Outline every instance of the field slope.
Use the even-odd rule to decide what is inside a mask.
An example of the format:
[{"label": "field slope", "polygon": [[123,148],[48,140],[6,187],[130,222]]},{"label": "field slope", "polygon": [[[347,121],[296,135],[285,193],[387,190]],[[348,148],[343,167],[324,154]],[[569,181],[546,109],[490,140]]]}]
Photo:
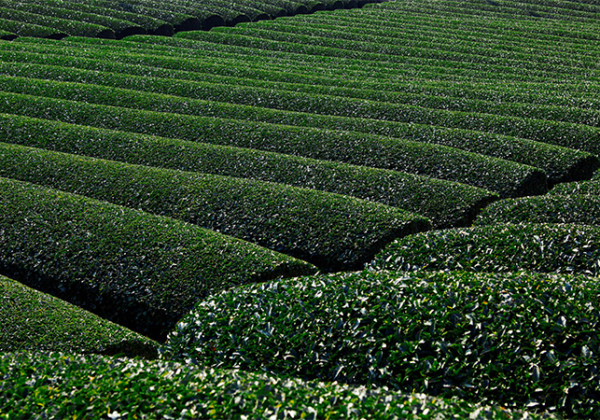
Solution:
[{"label": "field slope", "polygon": [[[411,0],[369,4],[352,0],[153,1],[0,0],[0,270],[2,290],[0,315],[20,321],[0,331],[22,341],[22,345],[0,347],[0,373],[11,385],[0,384],[0,416],[80,416],[85,409],[113,418],[142,417],[154,409],[174,418],[258,415],[266,418],[343,416],[525,418],[529,416],[600,417],[598,310],[596,302],[600,269],[600,4],[591,0]],[[131,356],[130,339],[158,352],[160,362],[105,356],[116,352]],[[47,405],[50,399],[79,394],[86,399]],[[116,402],[101,414],[94,399]],[[185,393],[186,383],[197,387],[202,399]],[[69,319],[80,319],[84,330],[75,328]]]}]

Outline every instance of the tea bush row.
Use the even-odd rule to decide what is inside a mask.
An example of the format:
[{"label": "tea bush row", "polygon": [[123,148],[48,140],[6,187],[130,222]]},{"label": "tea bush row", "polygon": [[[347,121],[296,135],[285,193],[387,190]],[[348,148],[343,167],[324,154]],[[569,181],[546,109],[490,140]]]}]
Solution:
[{"label": "tea bush row", "polygon": [[438,269],[454,269],[493,272],[517,271],[522,269],[541,272],[576,273],[595,275],[600,274],[600,228],[593,226],[570,224],[545,224],[528,223],[524,224],[501,224],[435,231],[429,233],[412,235],[405,239],[393,242],[377,255],[371,266],[377,269],[395,270]]},{"label": "tea bush row", "polygon": [[330,160],[419,174],[481,187],[498,193],[502,196],[536,195],[546,192],[546,174],[540,169],[504,160],[483,156],[453,148],[416,142],[340,132],[218,118],[202,117],[92,104],[88,103],[4,92],[0,92],[0,112],[47,119],[55,119],[64,122],[179,139],[250,148],[318,159]]},{"label": "tea bush row", "polygon": [[[476,225],[490,225],[498,223],[564,223],[594,225],[600,225],[600,195],[578,194],[560,195],[556,194],[544,196],[502,200],[487,207],[479,214],[475,222]],[[585,192],[583,187],[580,192]]]},{"label": "tea bush row", "polygon": [[66,302],[49,295],[27,287],[13,280],[0,276],[0,294],[2,301],[0,308],[0,352],[12,352],[25,350],[36,351],[60,351],[84,354],[90,353],[111,355],[118,354],[156,358],[158,344],[125,328],[112,323]]},{"label": "tea bush row", "polygon": [[323,161],[248,149],[179,140],[90,127],[14,115],[0,114],[0,138],[2,142],[52,150],[79,155],[119,161],[126,163],[261,180],[331,192],[364,199],[422,214],[431,219],[434,226],[445,227],[470,224],[481,208],[498,198],[496,194],[463,184],[399,172],[329,161]]},{"label": "tea bush row", "polygon": [[131,329],[156,339],[164,338],[169,330],[197,301],[212,292],[245,282],[262,281],[282,276],[292,276],[314,272],[312,265],[263,248],[183,222],[23,182],[0,178],[0,273],[40,290],[57,296]]},{"label": "tea bush row", "polygon": [[[196,115],[218,115],[225,118],[237,118],[329,129],[342,129],[455,147],[476,153],[514,161],[545,169],[551,183],[574,180],[589,177],[599,164],[598,159],[588,153],[563,148],[525,139],[500,136],[481,132],[405,122],[377,121],[369,118],[380,118],[383,114],[403,114],[409,122],[412,114],[390,108],[389,104],[321,95],[296,93],[264,88],[244,87],[203,82],[174,81],[169,79],[128,75],[27,64],[0,63],[0,74],[12,76],[18,76],[26,72],[30,78],[40,78],[45,80],[4,78],[0,75],[0,86],[4,84],[4,90],[16,90],[9,86],[13,83],[28,83],[30,94],[50,95],[56,91],[72,90],[53,96],[63,98],[75,97],[97,103],[116,104],[114,100],[96,98],[114,96],[128,102],[129,106],[160,111],[167,109],[171,112]],[[102,86],[102,88],[83,86],[63,85],[63,81]],[[256,107],[255,112],[249,116],[246,105]],[[54,85],[46,79],[62,81]],[[152,96],[155,92],[170,96]],[[186,97],[191,99],[175,98],[171,95]],[[115,91],[110,88],[129,89]]]},{"label": "tea bush row", "polygon": [[[217,54],[198,42],[181,39],[141,36],[135,36],[116,42],[90,38],[70,38],[58,44],[39,39],[20,39],[16,42],[0,45],[2,51],[26,51],[30,59],[32,53],[54,53],[53,60],[78,57],[96,59],[94,64],[90,63],[88,68],[93,69],[95,64],[99,70],[122,72],[124,67],[125,63],[152,66],[143,69],[146,73],[136,73],[203,81],[195,73],[214,73],[215,83],[222,83],[223,76],[236,76],[236,84],[247,84],[249,78],[294,83],[303,83],[307,88],[316,85],[355,88],[357,92],[385,92],[392,95],[399,91],[432,96],[479,99],[493,103],[502,102],[493,109],[504,107],[508,110],[519,102],[563,107],[588,109],[594,112],[598,103],[590,94],[599,90],[597,84],[575,85],[554,84],[548,81],[532,83],[528,80],[510,83],[475,83],[471,80],[468,85],[441,80],[429,80],[413,76],[405,81],[390,80],[390,71],[378,74],[378,79],[339,77],[348,72],[328,73],[326,77],[320,76],[317,68],[308,69],[290,61],[286,62],[283,68],[279,62],[265,62],[265,58],[231,52]],[[579,111],[564,109],[568,117],[573,111],[576,123]],[[170,70],[158,73],[157,67]],[[551,111],[552,120],[558,113]],[[247,80],[243,83],[239,80],[241,76]],[[179,47],[176,51],[168,46]],[[184,51],[186,59],[180,57]],[[221,48],[227,47],[212,44]],[[241,59],[243,67],[239,65]]]},{"label": "tea bush row", "polygon": [[367,262],[387,243],[397,238],[431,228],[430,222],[423,217],[399,209],[340,195],[258,181],[138,166],[0,143],[0,176],[16,179],[86,196],[124,206],[178,219],[215,231],[254,243],[310,262],[325,270],[335,271],[360,268]]},{"label": "tea bush row", "polygon": [[0,374],[3,378],[0,388],[0,409],[2,418],[38,417],[42,418],[109,417],[114,419],[133,418],[149,419],[159,417],[176,419],[193,418],[334,418],[350,417],[399,419],[410,417],[432,417],[486,419],[535,419],[548,417],[496,407],[487,407],[462,401],[428,397],[421,394],[404,394],[384,388],[372,389],[333,383],[310,381],[232,370],[202,368],[160,361],[36,352],[20,352],[0,354]]},{"label": "tea bush row", "polygon": [[433,273],[370,272],[324,275],[240,287],[207,298],[182,319],[169,337],[161,356],[200,365],[244,369],[345,383],[381,386],[445,397],[453,396],[486,404],[500,404],[505,407],[555,411],[577,417],[598,416],[600,408],[597,366],[600,344],[597,333],[600,317],[595,297],[600,290],[596,279],[563,275],[477,273],[449,271]]}]

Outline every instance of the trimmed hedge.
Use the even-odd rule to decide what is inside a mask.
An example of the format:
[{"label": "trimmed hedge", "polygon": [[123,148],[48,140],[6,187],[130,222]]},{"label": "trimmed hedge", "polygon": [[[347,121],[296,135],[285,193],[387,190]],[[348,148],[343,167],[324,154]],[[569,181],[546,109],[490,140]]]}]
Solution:
[{"label": "trimmed hedge", "polygon": [[[108,87],[87,84],[96,82],[97,78],[92,73],[79,83],[43,80],[11,76],[1,76],[0,87],[6,91],[65,99],[75,99],[92,103],[117,106],[125,102],[128,107],[154,111],[203,116],[209,116],[328,129],[343,130],[444,144],[498,157],[507,157],[532,165],[547,165],[546,160],[538,157],[537,150],[544,150],[544,146],[531,141],[517,141],[513,147],[509,138],[481,139],[482,131],[523,137],[537,141],[600,154],[600,128],[577,124],[476,113],[457,112],[397,104],[384,103],[348,98],[330,99],[330,96],[267,91],[255,88],[225,87],[210,84],[194,85],[194,93],[189,92],[190,86],[181,81],[179,88],[173,86],[173,82],[162,83],[156,82],[157,87],[178,95],[193,95],[204,99],[183,98],[171,95],[157,94],[122,88],[137,82],[126,77],[107,75],[100,83],[119,87]],[[456,133],[435,134],[435,128],[423,127],[429,125],[481,131],[464,133],[462,142]],[[61,69],[59,74],[51,76],[59,79],[65,70]],[[144,86],[146,82],[140,82],[138,86]],[[154,85],[145,85],[151,90]]]},{"label": "trimmed hedge", "polygon": [[[473,79],[473,75],[464,83],[456,83],[461,79],[455,71],[450,80],[441,73],[427,79],[426,75],[417,77],[412,73],[401,70],[378,72],[376,81],[359,71],[360,67],[336,67],[335,61],[329,62],[327,68],[319,68],[316,63],[310,63],[310,72],[302,61],[274,60],[259,55],[259,50],[236,48],[218,44],[175,38],[133,36],[119,42],[90,38],[70,38],[59,45],[40,39],[22,39],[10,45],[12,49],[26,43],[28,52],[40,46],[54,50],[60,47],[69,47],[67,55],[85,56],[96,59],[108,55],[113,57],[112,62],[139,64],[148,63],[155,67],[169,68],[172,72],[205,72],[210,68],[212,73],[237,77],[257,78],[286,82],[373,90],[383,92],[408,92],[438,96],[480,99],[506,105],[520,102],[597,110],[599,101],[592,94],[598,90],[598,85],[588,81],[566,85],[560,79],[535,81],[519,79],[513,82],[492,80],[488,77],[479,81]],[[82,46],[95,49],[91,51],[83,50]],[[244,67],[236,66],[242,59]],[[221,64],[221,68],[213,69],[217,64]],[[103,63],[108,64],[108,57]]]},{"label": "trimmed hedge", "polygon": [[[58,32],[62,32],[71,35],[77,35],[90,36],[104,38],[115,38],[115,33],[113,30],[103,26],[90,23],[58,18],[50,16],[46,16],[5,7],[0,7],[0,12],[3,19],[8,19],[20,22],[51,28]],[[21,35],[18,31],[16,34]]]},{"label": "trimmed hedge", "polygon": [[18,36],[31,36],[54,39],[59,39],[67,36],[67,34],[58,30],[44,26],[38,25],[7,19],[0,18],[0,27],[7,31],[12,35],[6,35],[1,38],[10,40]]},{"label": "trimmed hedge", "polygon": [[395,208],[340,195],[258,181],[138,166],[0,143],[0,176],[38,184],[181,220],[266,247],[310,262],[327,271],[362,268],[386,244],[397,238],[428,229],[432,226],[424,217]]},{"label": "trimmed hedge", "polygon": [[[143,28],[146,32],[157,35],[169,36],[173,35],[173,27],[165,21],[141,14],[137,13],[129,12],[112,7],[103,7],[93,0],[88,0],[84,2],[78,2],[71,0],[44,0],[44,4],[76,11],[95,14],[120,20],[134,23]],[[117,33],[118,38],[126,33]]]},{"label": "trimmed hedge", "polygon": [[[99,10],[94,13],[85,12],[71,9],[66,3],[58,4],[55,2],[46,1],[33,3],[27,2],[22,3],[6,0],[0,0],[0,7],[40,15],[47,17],[73,21],[78,24],[89,24],[98,25],[105,28],[114,31],[114,36],[121,38],[124,36],[138,34],[146,34],[147,32],[144,28],[131,22],[104,15],[98,14]],[[76,33],[68,32],[73,35],[80,35],[79,29]]]},{"label": "trimmed hedge", "polygon": [[[522,69],[507,64],[493,64],[419,57],[411,57],[404,55],[396,55],[323,46],[300,41],[299,36],[292,42],[259,38],[257,30],[251,35],[243,35],[221,30],[206,32],[182,32],[175,34],[175,39],[186,39],[198,42],[197,49],[204,42],[211,46],[210,51],[224,51],[255,52],[257,57],[277,57],[279,62],[289,61],[307,66],[317,66],[323,70],[346,69],[352,72],[352,77],[357,77],[359,73],[367,77],[375,73],[387,73],[392,74],[405,73],[413,78],[415,72],[419,72],[419,78],[444,80],[513,81],[522,81],[524,78]],[[587,80],[597,82],[600,77],[590,74],[584,74],[583,70],[578,72],[527,69],[527,81],[538,81],[542,82],[572,80]],[[153,42],[163,43],[165,41],[158,40]]]},{"label": "trimmed hedge", "polygon": [[579,273],[594,275],[600,275],[600,228],[592,226],[569,224],[529,224],[502,224],[460,229],[452,229],[413,235],[407,238],[392,243],[377,255],[371,266],[376,269],[403,270],[430,269],[452,269],[505,272],[523,269],[540,272]]},{"label": "trimmed hedge", "polygon": [[158,344],[146,338],[54,297],[30,288],[0,275],[0,298],[3,302],[0,306],[0,352],[10,352],[23,350],[42,351],[59,351],[79,353],[114,354],[124,354],[130,356],[141,356],[156,359]]},{"label": "trimmed hedge", "polygon": [[0,177],[0,273],[42,291],[52,294],[155,339],[163,339],[169,330],[197,301],[210,293],[241,283],[266,280],[282,276],[294,276],[314,271],[314,266],[272,251],[179,221],[75,195]]},{"label": "trimmed hedge", "polygon": [[581,277],[528,274],[481,274],[453,271],[432,273],[363,272],[311,277],[236,288],[210,297],[203,301],[178,323],[161,352],[162,356],[205,366],[233,367],[322,380],[374,386],[385,385],[403,391],[424,392],[445,397],[456,396],[469,400],[515,408],[526,407],[582,417],[598,416],[600,412],[599,336],[600,314],[594,304],[600,289],[597,279]]},{"label": "trimmed hedge", "polygon": [[[492,99],[497,94],[495,86],[490,86],[487,92],[477,92],[475,87],[468,88],[447,82],[397,83],[393,91],[373,81],[326,79],[309,73],[287,72],[253,63],[245,62],[242,70],[233,59],[226,63],[223,59],[203,60],[199,57],[188,60],[188,65],[193,62],[195,66],[194,72],[190,71],[159,69],[141,64],[131,65],[124,62],[123,54],[128,54],[130,62],[143,51],[140,44],[135,44],[135,55],[130,42],[126,41],[124,45],[115,44],[113,52],[97,49],[95,58],[78,58],[72,46],[67,53],[61,45],[47,45],[44,49],[45,54],[52,52],[52,57],[38,54],[38,46],[30,43],[27,52],[18,53],[24,45],[4,46],[1,51],[4,61],[12,61],[11,65],[20,68],[16,61],[30,64],[45,64],[44,72],[58,71],[48,65],[62,66],[63,77],[67,71],[73,73],[69,80],[78,81],[72,77],[80,74],[75,68],[142,76],[138,81],[150,82],[154,78],[171,79],[171,90],[164,86],[161,93],[175,93],[193,82],[201,83],[222,84],[239,88],[255,88],[275,90],[279,93],[292,92],[350,98],[468,112],[482,112],[500,115],[542,119],[600,126],[600,111],[583,107],[578,101],[568,102],[565,92],[556,105],[547,105],[548,97],[543,102],[531,92],[529,98],[517,93],[514,86],[505,86],[507,97],[509,92],[519,96],[510,101]],[[167,63],[163,50],[157,50],[152,53],[156,59],[161,57]],[[84,51],[80,57],[90,56],[90,51]],[[154,92],[159,86],[152,84]],[[140,89],[136,82],[134,89]],[[41,67],[37,67],[36,72],[41,71]],[[194,96],[188,93],[183,96]],[[152,52],[146,51],[146,56]]]},{"label": "trimmed hedge", "polygon": [[[16,38],[17,36],[11,32],[10,32],[6,30],[0,29],[0,39],[5,40],[12,40]],[[2,25],[1,21],[0,23],[0,27]]]},{"label": "trimmed hedge", "polygon": [[593,179],[588,181],[567,183],[557,185],[552,188],[549,193],[555,195],[585,194],[594,195],[600,195],[600,183],[598,178],[598,174],[596,174]]},{"label": "trimmed hedge", "polygon": [[431,219],[434,227],[446,227],[470,224],[480,209],[498,198],[494,193],[467,185],[399,172],[328,161],[323,161],[248,149],[199,143],[75,125],[14,115],[0,114],[0,141],[75,154],[150,166],[262,180],[337,193],[377,202],[422,214]]},{"label": "trimmed hedge", "polygon": [[82,417],[122,419],[129,418],[231,418],[235,419],[250,418],[414,418],[432,417],[484,419],[534,419],[547,417],[524,412],[511,411],[500,407],[486,407],[461,401],[427,397],[421,394],[403,394],[384,388],[370,388],[278,377],[270,375],[228,370],[202,369],[175,363],[95,356],[83,356],[58,353],[30,353],[20,352],[0,355],[0,412],[10,418],[67,418]]},{"label": "trimmed hedge", "polygon": [[147,111],[11,93],[0,92],[0,112],[57,120],[64,122],[161,136],[224,145],[231,145],[319,159],[340,161],[353,164],[419,174],[485,188],[505,197],[543,194],[547,189],[547,178],[544,172],[537,168],[472,153],[449,147],[338,131],[323,130],[244,121]]},{"label": "trimmed hedge", "polygon": [[570,195],[554,195],[503,200],[492,204],[481,212],[475,221],[475,225],[490,225],[500,223],[570,223],[592,225],[600,225],[600,195],[591,195],[574,194]]},{"label": "trimmed hedge", "polygon": [[[10,84],[3,89],[18,92],[26,92],[13,86],[22,80],[19,75],[28,74],[26,82],[30,89],[28,93],[67,99],[74,97],[94,103],[116,105],[117,101],[109,99],[111,88],[120,88],[114,94],[131,107],[193,115],[215,116],[338,130],[342,129],[369,134],[374,134],[448,146],[529,165],[545,170],[551,183],[588,178],[600,164],[597,157],[588,153],[524,139],[484,133],[475,131],[418,124],[409,111],[398,111],[407,122],[384,121],[389,113],[396,115],[393,104],[327,95],[283,91],[276,88],[259,88],[207,82],[195,82],[145,76],[137,76],[104,72],[31,64],[0,63],[0,73],[18,78],[9,77],[1,82]],[[103,86],[94,88],[71,84],[63,85],[65,81],[87,84],[98,84]],[[32,80],[33,77],[61,81],[55,84],[45,80]],[[93,90],[86,96],[86,90]],[[165,94],[158,97],[154,93]],[[253,107],[251,112],[246,105]]]}]

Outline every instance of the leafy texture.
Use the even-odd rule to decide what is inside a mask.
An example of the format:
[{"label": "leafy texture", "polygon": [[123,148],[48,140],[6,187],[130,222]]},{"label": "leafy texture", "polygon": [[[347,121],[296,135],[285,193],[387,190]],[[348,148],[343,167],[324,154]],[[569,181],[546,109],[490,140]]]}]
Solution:
[{"label": "leafy texture", "polygon": [[598,227],[570,224],[532,224],[502,224],[470,228],[445,230],[413,235],[407,238],[392,243],[376,256],[372,266],[378,269],[404,270],[427,269],[456,269],[505,272],[523,269],[542,272],[581,273],[595,275],[600,274],[600,231]]},{"label": "leafy texture", "polygon": [[598,179],[598,175],[595,175],[593,179],[588,181],[579,182],[575,182],[560,184],[556,185],[550,192],[550,194],[555,195],[583,194],[599,196],[600,194],[600,183]]},{"label": "leafy texture", "polygon": [[130,359],[113,359],[95,356],[80,356],[38,352],[34,353],[9,353],[0,356],[0,418],[14,418],[33,417],[56,419],[79,417],[120,419],[137,418],[145,419],[158,418],[186,419],[197,418],[267,419],[272,418],[387,418],[391,419],[412,418],[533,419],[541,417],[530,413],[507,410],[500,407],[486,407],[461,401],[427,397],[421,394],[404,394],[385,388],[370,388],[312,381],[220,369],[203,369],[174,363],[152,362]]},{"label": "leafy texture", "polygon": [[574,194],[570,195],[554,195],[503,200],[493,203],[482,211],[475,221],[475,225],[490,225],[500,223],[574,223],[592,225],[600,225],[600,195],[591,195]]},{"label": "leafy texture", "polygon": [[479,274],[464,272],[412,273],[365,272],[312,277],[240,287],[206,299],[179,323],[168,339],[162,356],[201,365],[245,369],[357,384],[386,385],[395,389],[462,398],[513,407],[528,407],[584,417],[600,415],[598,358],[600,342],[597,332],[600,320],[597,299],[600,287],[596,279],[564,275],[514,274]]},{"label": "leafy texture", "polygon": [[314,271],[311,265],[260,247],[186,223],[79,196],[0,177],[0,272],[23,283],[58,296],[98,314],[154,338],[164,338],[167,332],[197,301],[211,292],[245,282],[260,281],[284,275],[292,276]]},{"label": "leafy texture", "polygon": [[77,353],[124,354],[130,356],[156,357],[158,344],[146,338],[61,300],[25,286],[5,277],[0,277],[0,352],[27,350],[38,351],[42,350],[72,352]]}]

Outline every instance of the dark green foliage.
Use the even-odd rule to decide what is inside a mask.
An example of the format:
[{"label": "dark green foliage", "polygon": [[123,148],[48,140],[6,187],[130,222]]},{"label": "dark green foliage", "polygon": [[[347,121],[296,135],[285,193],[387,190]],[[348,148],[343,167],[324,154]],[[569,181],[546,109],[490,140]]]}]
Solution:
[{"label": "dark green foliage", "polygon": [[[0,39],[5,40],[11,40],[17,37],[16,36],[16,35],[6,30],[0,29]],[[1,21],[0,24],[1,25],[2,25]]]},{"label": "dark green foliage", "polygon": [[419,174],[464,183],[497,192],[502,196],[534,195],[544,193],[547,187],[545,173],[537,168],[472,153],[449,147],[341,131],[335,131],[212,117],[202,117],[92,104],[81,102],[10,93],[0,92],[0,112],[58,120],[65,122],[180,139],[251,148],[312,158],[337,161]]},{"label": "dark green foliage", "polygon": [[327,271],[362,268],[385,244],[397,238],[428,229],[431,225],[427,219],[395,208],[340,195],[258,181],[145,167],[83,157],[0,143],[0,176],[38,184],[193,223],[202,227],[254,243],[310,262]]},{"label": "dark green foliage", "polygon": [[[34,57],[22,57],[26,64],[0,62],[0,73],[9,76],[29,75],[27,79],[13,78],[0,78],[0,85],[6,90],[64,98],[76,98],[90,102],[115,105],[117,100],[127,102],[129,106],[158,111],[167,110],[174,113],[235,118],[310,127],[361,132],[448,146],[529,165],[545,170],[552,183],[589,177],[598,166],[598,159],[588,153],[524,139],[491,134],[476,131],[421,124],[411,111],[390,103],[318,94],[292,92],[273,87],[238,86],[227,83],[174,80],[170,78],[147,77],[148,68],[143,76],[99,72],[97,66],[92,70],[68,69],[64,67],[30,64],[30,60],[48,62],[44,56]],[[45,79],[76,82],[87,85],[97,84],[103,86],[95,88],[89,86],[56,84]],[[425,108],[411,107],[420,112],[434,112]],[[128,89],[114,91],[110,88]],[[166,94],[158,96],[151,93]]]},{"label": "dark green foliage", "polygon": [[14,39],[18,34],[22,36],[31,36],[54,39],[59,39],[67,36],[67,34],[58,30],[44,26],[23,22],[8,19],[0,18],[0,27],[13,36],[3,35],[1,39]]},{"label": "dark green foliage", "polygon": [[263,180],[343,194],[381,203],[421,214],[431,219],[434,227],[446,227],[470,224],[478,210],[497,198],[495,194],[467,185],[398,172],[328,161],[323,161],[248,149],[199,143],[75,125],[14,115],[0,114],[0,139],[5,142],[137,164]]},{"label": "dark green foliage", "polygon": [[559,184],[552,188],[549,193],[553,195],[562,195],[579,194],[600,195],[600,180],[596,174],[592,180],[588,181]]},{"label": "dark green foliage", "polygon": [[[79,24],[87,23],[101,26],[114,32],[113,36],[122,37],[127,35],[140,34],[145,34],[147,31],[142,27],[128,21],[108,16],[71,9],[70,7],[65,7],[65,2],[57,3],[51,0],[42,3],[16,2],[8,0],[0,0],[0,7],[21,11],[58,19],[73,21]],[[79,30],[75,33],[69,32],[72,35],[80,35]]]},{"label": "dark green foliage", "polygon": [[168,330],[199,300],[209,293],[246,282],[261,281],[282,276],[293,276],[315,271],[311,265],[248,243],[186,223],[26,183],[0,178],[0,273],[40,290],[53,294],[118,323],[156,339],[164,338]]},{"label": "dark green foliage", "polygon": [[500,223],[571,223],[593,225],[600,225],[600,195],[593,195],[573,194],[569,195],[554,195],[501,200],[492,204],[483,210],[475,221],[475,225],[490,225]]},{"label": "dark green foliage", "polygon": [[365,272],[311,277],[237,288],[206,299],[178,324],[165,346],[161,356],[207,366],[233,367],[330,381],[389,386],[399,390],[425,392],[432,395],[451,396],[508,407],[549,410],[579,417],[598,416],[600,412],[600,380],[598,369],[600,315],[596,302],[600,287],[596,279],[563,275],[511,274],[480,274],[450,271],[434,273]]},{"label": "dark green foliage", "polygon": [[[26,23],[39,23],[52,28],[63,28],[69,34],[83,36],[114,37],[116,32],[119,37],[142,31],[162,35],[171,35],[172,31],[208,29],[212,27],[266,19],[291,13],[340,8],[347,6],[355,7],[357,3],[350,0],[331,1],[327,0],[265,1],[255,0],[251,1],[187,0],[164,2],[153,0],[130,0],[123,2],[116,0],[73,0],[69,1],[55,0],[48,2],[37,0],[25,2],[11,2],[3,0],[0,5],[3,17]],[[136,22],[144,26],[131,26],[125,21]],[[157,29],[156,21],[162,21],[170,26],[159,25]],[[376,0],[362,0],[363,4]],[[96,27],[102,26],[103,30],[99,32]]]},{"label": "dark green foliage", "polygon": [[157,357],[157,343],[104,319],[61,300],[25,286],[10,279],[0,276],[0,352],[9,352],[22,350],[43,351],[60,351],[78,353],[119,354],[152,358]]},{"label": "dark green foliage", "polygon": [[[112,30],[103,26],[85,22],[38,14],[0,6],[0,13],[3,19],[8,19],[19,22],[51,28],[57,31],[70,35],[78,35],[105,38],[114,38],[116,33]],[[18,36],[22,33],[16,33]]]},{"label": "dark green foliage", "polygon": [[0,412],[9,418],[110,418],[114,419],[137,418],[145,419],[158,418],[182,419],[187,418],[217,418],[221,419],[262,418],[389,418],[469,418],[478,420],[491,419],[534,419],[548,417],[496,407],[486,407],[457,400],[436,399],[420,394],[403,394],[383,388],[371,388],[279,377],[270,375],[218,369],[206,369],[174,363],[94,356],[67,355],[59,353],[19,353],[0,354]]},{"label": "dark green foliage", "polygon": [[600,228],[592,226],[569,224],[502,224],[470,228],[445,230],[413,235],[393,243],[376,256],[372,266],[377,269],[404,270],[427,269],[461,269],[477,271],[499,272],[516,271],[522,269],[542,272],[583,273],[593,275],[600,275]]}]

